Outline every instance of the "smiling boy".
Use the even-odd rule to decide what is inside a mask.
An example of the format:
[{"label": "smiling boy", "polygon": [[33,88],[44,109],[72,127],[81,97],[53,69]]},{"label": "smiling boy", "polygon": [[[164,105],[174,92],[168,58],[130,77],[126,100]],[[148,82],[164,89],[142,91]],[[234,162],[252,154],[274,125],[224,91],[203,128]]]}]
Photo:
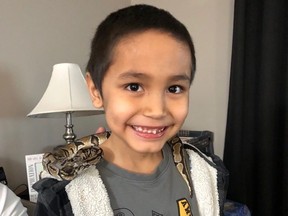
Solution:
[{"label": "smiling boy", "polygon": [[161,151],[166,141],[176,134],[179,130],[184,121],[188,111],[189,93],[191,74],[191,66],[192,64],[189,50],[184,43],[165,33],[157,30],[147,30],[144,32],[131,34],[124,37],[114,48],[112,63],[106,73],[102,83],[102,96],[93,82],[90,74],[87,75],[87,81],[94,105],[99,108],[103,107],[105,111],[107,123],[112,132],[111,136],[101,147],[104,151],[104,158],[110,162],[129,171],[148,174],[153,172],[162,160],[162,155]]},{"label": "smiling boy", "polygon": [[[71,181],[62,181],[47,179],[42,179],[35,187],[39,192],[38,207],[37,214],[42,215],[60,214],[65,215],[175,215],[183,216],[188,215],[220,215],[225,197],[221,192],[219,186],[219,173],[212,162],[198,150],[193,148],[186,151],[180,140],[174,137],[180,129],[188,113],[189,107],[189,90],[194,76],[196,65],[194,47],[190,36],[184,25],[177,20],[169,12],[147,5],[136,5],[121,9],[111,14],[100,24],[92,42],[90,58],[87,67],[86,79],[93,104],[96,108],[104,107],[107,122],[112,134],[100,146],[104,153],[103,158],[96,166],[91,166]],[[53,193],[47,191],[54,186]],[[175,145],[180,143],[180,147]]]}]

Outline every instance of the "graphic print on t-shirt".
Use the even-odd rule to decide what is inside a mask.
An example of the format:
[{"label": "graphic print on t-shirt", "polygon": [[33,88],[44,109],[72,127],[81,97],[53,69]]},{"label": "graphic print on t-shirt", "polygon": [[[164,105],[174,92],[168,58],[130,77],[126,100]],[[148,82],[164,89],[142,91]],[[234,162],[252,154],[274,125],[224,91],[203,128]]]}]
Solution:
[{"label": "graphic print on t-shirt", "polygon": [[187,199],[185,198],[177,200],[178,210],[179,216],[192,216],[191,208],[189,203]]},{"label": "graphic print on t-shirt", "polygon": [[134,216],[134,215],[129,209],[125,208],[121,208],[119,209],[115,209],[114,212],[114,216]]},{"label": "graphic print on t-shirt", "polygon": [[[182,198],[182,199],[177,200],[178,212],[178,216],[192,216],[191,208],[189,202],[186,198]],[[114,210],[114,216],[135,216],[133,212],[130,210],[126,208],[119,208]],[[152,216],[163,216],[163,215],[157,212],[152,210]]]},{"label": "graphic print on t-shirt", "polygon": [[152,216],[163,216],[163,215],[152,210]]},{"label": "graphic print on t-shirt", "polygon": [[[114,216],[134,216],[134,214],[129,209],[125,208],[121,208],[119,209],[115,209],[114,212]],[[162,216],[164,215],[152,210],[152,212],[151,216]]]}]

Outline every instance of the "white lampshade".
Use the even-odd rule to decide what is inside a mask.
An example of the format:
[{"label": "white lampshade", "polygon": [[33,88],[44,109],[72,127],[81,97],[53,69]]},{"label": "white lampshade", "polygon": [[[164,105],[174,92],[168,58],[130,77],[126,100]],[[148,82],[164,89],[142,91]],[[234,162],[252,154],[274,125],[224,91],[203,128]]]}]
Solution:
[{"label": "white lampshade", "polygon": [[27,116],[32,117],[40,118],[59,117],[65,117],[65,113],[69,112],[74,114],[72,116],[83,116],[101,114],[105,112],[101,109],[97,109],[93,106],[84,77],[79,66],[77,64],[67,63],[62,63],[54,65],[50,81],[46,90],[44,94],[39,102],[36,106]]}]

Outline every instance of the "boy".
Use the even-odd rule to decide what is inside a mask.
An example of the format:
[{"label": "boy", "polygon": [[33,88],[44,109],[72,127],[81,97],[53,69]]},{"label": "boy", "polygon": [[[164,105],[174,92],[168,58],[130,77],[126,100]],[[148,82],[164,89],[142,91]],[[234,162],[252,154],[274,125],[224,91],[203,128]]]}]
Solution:
[{"label": "boy", "polygon": [[[90,59],[88,63],[86,79],[94,107],[104,107],[107,123],[111,131],[97,150],[100,155],[104,151],[104,157],[99,161],[96,157],[83,163],[83,171],[76,170],[77,175],[62,181],[50,178],[44,178],[34,186],[39,193],[37,214],[42,215],[174,215],[220,215],[224,198],[219,185],[219,173],[212,162],[208,160],[197,149],[189,150],[183,150],[183,145],[177,137],[173,138],[180,129],[188,113],[189,95],[189,89],[194,76],[196,65],[194,47],[190,36],[185,26],[166,11],[148,5],[137,5],[122,9],[111,14],[100,24],[92,42]],[[58,169],[60,174],[54,176],[65,179],[64,174],[72,170],[60,168],[61,162],[52,169],[46,169],[51,174]],[[88,143],[100,144],[104,134],[96,136],[90,136]],[[54,164],[57,153],[52,154]],[[91,151],[84,157],[92,155]],[[86,168],[87,162],[91,167]],[[77,147],[82,144],[77,143]]]}]

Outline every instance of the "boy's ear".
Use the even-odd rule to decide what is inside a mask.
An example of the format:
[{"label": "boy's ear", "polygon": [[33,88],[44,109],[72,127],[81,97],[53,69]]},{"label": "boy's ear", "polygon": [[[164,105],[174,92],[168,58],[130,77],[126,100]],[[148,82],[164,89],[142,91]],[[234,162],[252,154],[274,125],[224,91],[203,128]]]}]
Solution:
[{"label": "boy's ear", "polygon": [[95,85],[89,72],[87,72],[86,75],[86,81],[88,88],[88,90],[90,94],[90,96],[92,100],[93,105],[97,108],[102,108],[103,106],[103,100],[99,90]]}]

